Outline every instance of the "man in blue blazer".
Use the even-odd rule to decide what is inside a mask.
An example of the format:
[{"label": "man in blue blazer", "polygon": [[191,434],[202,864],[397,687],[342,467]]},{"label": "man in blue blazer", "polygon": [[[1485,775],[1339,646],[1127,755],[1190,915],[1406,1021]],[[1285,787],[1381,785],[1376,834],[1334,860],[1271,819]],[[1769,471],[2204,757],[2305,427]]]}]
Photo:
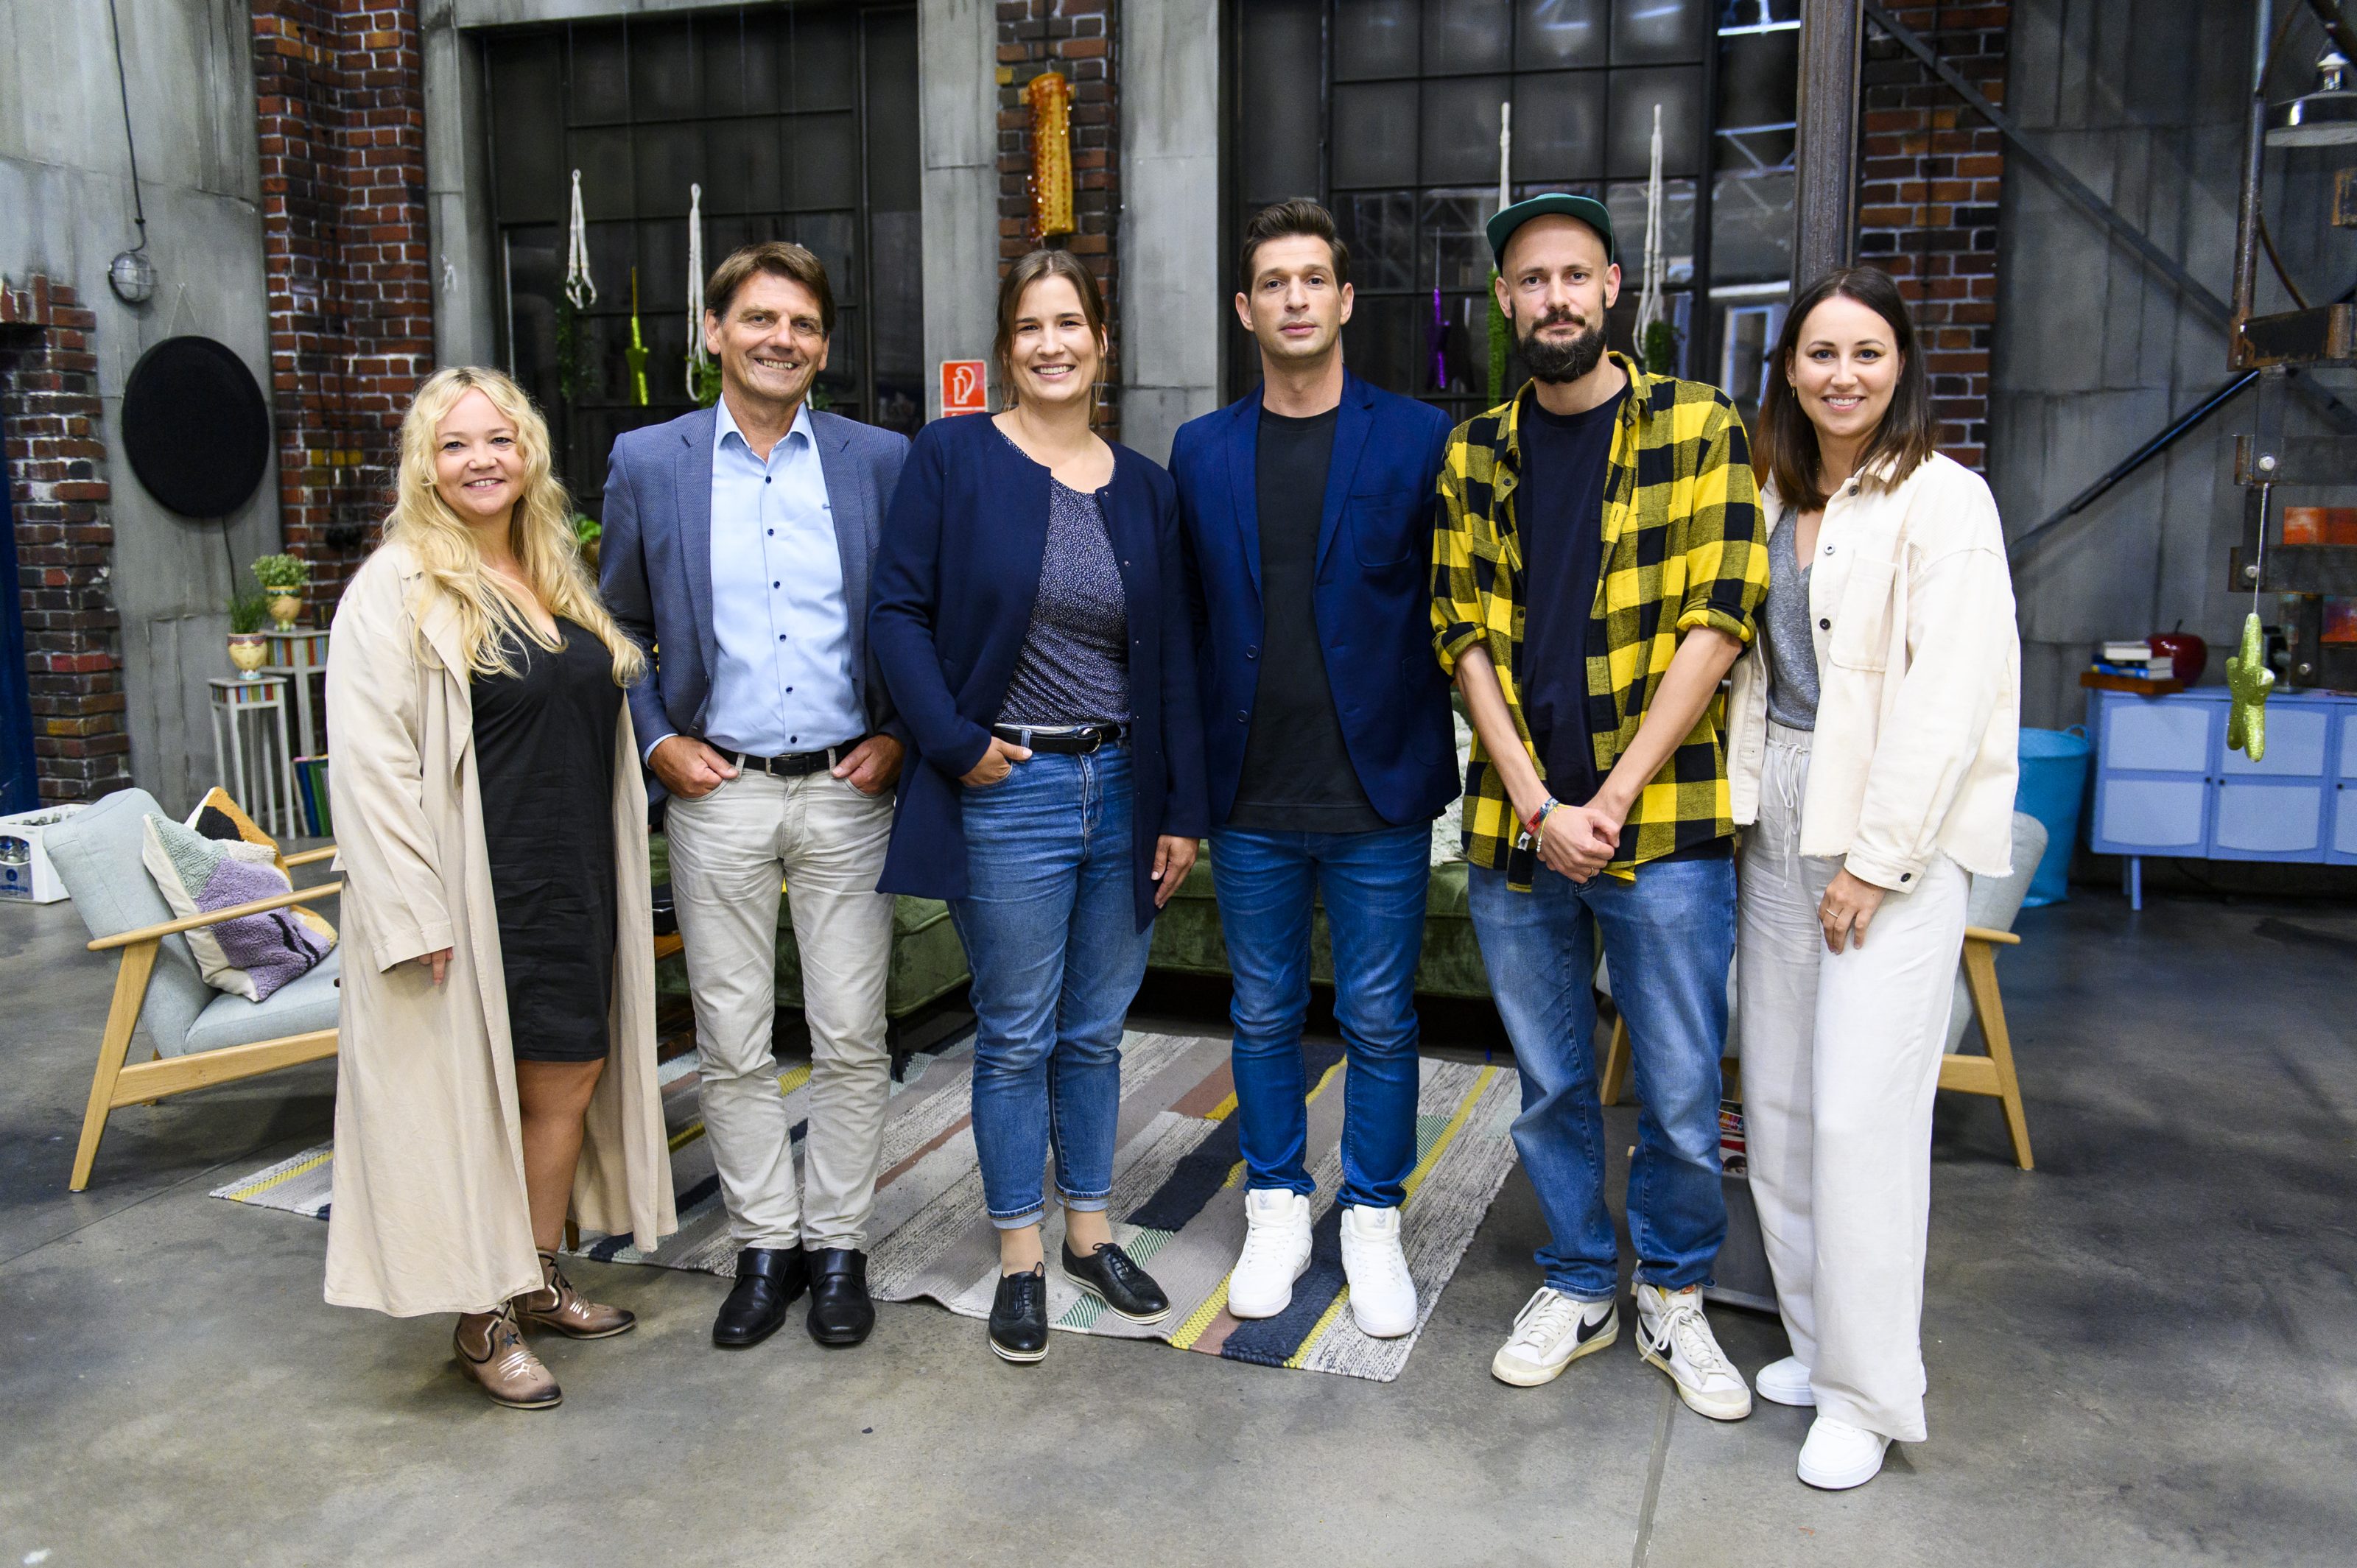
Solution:
[{"label": "man in blue blazer", "polygon": [[1332,939],[1337,1014],[1348,1045],[1339,1235],[1352,1310],[1362,1332],[1390,1337],[1413,1331],[1420,1313],[1400,1240],[1400,1208],[1415,1158],[1418,1026],[1412,996],[1423,937],[1432,820],[1459,790],[1448,684],[1430,657],[1429,562],[1436,487],[1450,423],[1438,409],[1376,389],[1343,369],[1340,333],[1351,309],[1348,252],[1323,208],[1304,199],[1266,208],[1246,227],[1235,309],[1261,348],[1262,389],[1180,429],[1171,453],[1196,602],[1214,880],[1233,981],[1233,1067],[1246,1185],[1247,1237],[1229,1286],[1228,1308],[1241,1319],[1281,1315],[1310,1260],[1313,1232],[1302,1030],[1308,1000],[1313,899],[1321,894]]},{"label": "man in blue blazer", "polygon": [[[823,265],[802,246],[777,242],[740,248],[716,267],[706,288],[705,342],[722,370],[718,405],[619,436],[611,453],[602,521],[601,589],[615,619],[649,654],[646,675],[628,695],[634,726],[667,808],[670,870],[697,1027],[702,1114],[737,1249],[734,1284],[713,1326],[716,1345],[743,1348],[769,1337],[806,1287],[813,1296],[806,1326],[823,1345],[857,1345],[873,1326],[865,1255],[889,1082],[885,1004],[894,901],[877,891],[905,737],[865,645],[870,575],[883,517],[909,444],[904,436],[808,407],[808,389],[826,363],[835,309]],[[772,1044],[775,943],[782,878],[788,880],[813,1052],[802,1190],[798,1194],[788,1103],[779,1095]]]}]

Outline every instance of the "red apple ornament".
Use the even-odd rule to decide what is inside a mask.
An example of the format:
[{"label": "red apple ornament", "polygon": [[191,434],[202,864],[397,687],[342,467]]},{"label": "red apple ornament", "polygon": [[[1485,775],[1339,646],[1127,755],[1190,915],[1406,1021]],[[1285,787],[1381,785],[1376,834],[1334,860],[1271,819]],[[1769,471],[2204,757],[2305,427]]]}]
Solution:
[{"label": "red apple ornament", "polygon": [[2153,635],[2147,639],[2147,646],[2156,656],[2166,656],[2170,660],[2175,679],[2182,685],[2190,687],[2196,684],[2207,665],[2207,644],[2200,636],[2181,631],[2181,621],[2178,629]]}]

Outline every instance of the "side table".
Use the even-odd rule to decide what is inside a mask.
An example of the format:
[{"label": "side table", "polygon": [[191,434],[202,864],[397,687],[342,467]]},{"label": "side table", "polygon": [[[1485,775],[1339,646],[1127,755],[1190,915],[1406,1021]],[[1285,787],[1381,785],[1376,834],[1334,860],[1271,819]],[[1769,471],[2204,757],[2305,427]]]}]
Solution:
[{"label": "side table", "polygon": [[[257,675],[252,678],[218,677],[209,680],[217,777],[226,789],[233,779],[236,800],[263,829],[283,841],[301,833],[301,818],[296,810],[286,715],[288,680],[283,675]],[[260,786],[259,796],[251,791],[247,763],[249,730],[255,765],[252,785]],[[224,722],[228,732],[226,752],[223,738]]]},{"label": "side table", "polygon": [[315,720],[311,677],[323,673],[327,666],[330,634],[327,628],[300,628],[280,629],[274,628],[264,630],[271,657],[262,667],[262,674],[285,677],[292,687],[296,718],[294,738],[298,755],[315,756],[326,753],[326,738]]}]

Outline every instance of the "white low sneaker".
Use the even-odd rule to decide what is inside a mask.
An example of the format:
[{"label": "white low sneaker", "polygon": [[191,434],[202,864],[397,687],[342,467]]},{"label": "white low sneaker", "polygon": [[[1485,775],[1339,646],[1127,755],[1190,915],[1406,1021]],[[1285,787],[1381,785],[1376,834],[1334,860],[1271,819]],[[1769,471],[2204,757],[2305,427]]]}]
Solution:
[{"label": "white low sneaker", "polygon": [[1763,1367],[1753,1378],[1753,1388],[1758,1396],[1781,1405],[1811,1409],[1815,1403],[1811,1380],[1811,1369],[1795,1357],[1788,1356]]},{"label": "white low sneaker", "polygon": [[1272,1317],[1283,1313],[1291,1303],[1294,1283],[1306,1272],[1311,1260],[1312,1226],[1308,1198],[1289,1189],[1254,1189],[1246,1193],[1247,1238],[1230,1278],[1227,1307],[1239,1320]]},{"label": "white low sneaker", "polygon": [[1674,1293],[1641,1282],[1635,1290],[1639,1318],[1638,1345],[1641,1358],[1669,1374],[1684,1403],[1700,1414],[1720,1421],[1741,1420],[1751,1412],[1750,1389],[1719,1348],[1707,1321],[1698,1289],[1692,1287]]},{"label": "white low sneaker", "polygon": [[1401,1209],[1345,1206],[1340,1221],[1340,1250],[1353,1317],[1361,1332],[1373,1338],[1396,1338],[1414,1331],[1418,1320],[1418,1299],[1401,1240]]},{"label": "white low sneaker", "polygon": [[1882,1467],[1890,1439],[1821,1414],[1813,1421],[1798,1459],[1798,1478],[1814,1488],[1835,1490],[1853,1488],[1871,1480]]},{"label": "white low sneaker", "polygon": [[1495,1379],[1517,1387],[1536,1387],[1554,1380],[1574,1360],[1610,1347],[1618,1338],[1617,1303],[1611,1300],[1586,1302],[1543,1285],[1518,1313],[1508,1342],[1494,1355],[1491,1370]]}]

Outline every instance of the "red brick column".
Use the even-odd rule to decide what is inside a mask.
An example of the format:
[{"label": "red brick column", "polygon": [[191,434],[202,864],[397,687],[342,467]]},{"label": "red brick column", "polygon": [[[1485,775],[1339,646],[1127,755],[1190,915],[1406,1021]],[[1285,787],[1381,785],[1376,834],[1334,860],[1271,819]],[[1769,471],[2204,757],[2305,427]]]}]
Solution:
[{"label": "red brick column", "polygon": [[327,613],[387,511],[397,460],[397,426],[411,392],[434,365],[432,276],[428,249],[421,55],[414,5],[366,0],[255,0],[253,8],[274,394],[279,436],[281,512],[285,549],[311,562],[313,610]]},{"label": "red brick column", "polygon": [[[1000,0],[997,5],[1001,270],[1039,243],[1030,231],[1030,115],[1021,92],[1031,78],[1049,70],[1061,71],[1071,83],[1071,143],[1076,232],[1049,241],[1082,259],[1102,286],[1115,362],[1119,354],[1119,306],[1117,300],[1118,124],[1114,39],[1118,21],[1116,0]],[[1110,361],[1099,384],[1100,427],[1112,438],[1118,435],[1117,371]]]},{"label": "red brick column", "polygon": [[[1869,23],[1864,46],[1858,259],[1891,273],[1909,298],[1927,362],[1944,453],[1976,470],[1986,467],[1990,359],[1996,305],[1998,198],[2005,163],[2003,139],[1917,59]],[[1996,3],[1890,5],[1892,17],[1925,38],[1948,64],[1994,103],[2004,103],[2010,5]]]},{"label": "red brick column", "polygon": [[0,286],[0,412],[5,417],[39,796],[44,804],[92,800],[132,784],[119,641],[120,618],[106,591],[113,548],[96,360],[91,341],[96,321],[72,289],[36,274],[21,286]]}]

